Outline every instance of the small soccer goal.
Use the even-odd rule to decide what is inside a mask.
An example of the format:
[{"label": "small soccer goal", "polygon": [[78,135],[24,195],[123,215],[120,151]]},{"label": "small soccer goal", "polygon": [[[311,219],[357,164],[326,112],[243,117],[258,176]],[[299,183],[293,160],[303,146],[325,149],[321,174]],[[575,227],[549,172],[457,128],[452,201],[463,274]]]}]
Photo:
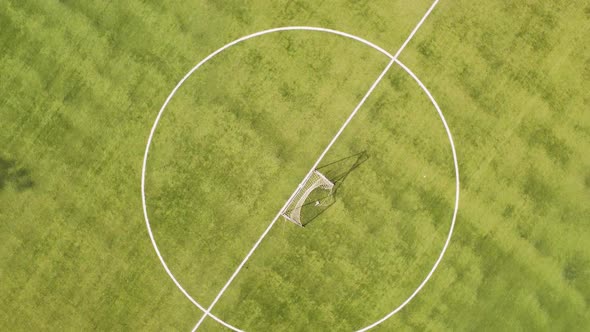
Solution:
[{"label": "small soccer goal", "polygon": [[[322,206],[329,204],[334,187],[334,183],[317,170],[314,170],[305,181],[301,183],[297,191],[281,214],[285,219],[302,227],[305,225],[302,222],[301,210],[305,205]],[[315,195],[316,189],[322,192],[318,195]]]}]

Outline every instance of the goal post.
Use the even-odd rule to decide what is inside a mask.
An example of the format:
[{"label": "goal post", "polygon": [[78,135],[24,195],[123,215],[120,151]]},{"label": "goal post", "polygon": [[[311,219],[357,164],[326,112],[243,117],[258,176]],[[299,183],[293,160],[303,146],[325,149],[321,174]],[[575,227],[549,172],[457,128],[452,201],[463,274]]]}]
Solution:
[{"label": "goal post", "polygon": [[326,199],[332,194],[334,187],[334,183],[316,169],[302,182],[298,189],[281,214],[285,219],[302,227],[304,226],[301,220],[301,210],[312,193],[317,189],[323,190],[328,192],[323,197],[317,200],[314,205],[317,206],[321,206],[326,205]]}]

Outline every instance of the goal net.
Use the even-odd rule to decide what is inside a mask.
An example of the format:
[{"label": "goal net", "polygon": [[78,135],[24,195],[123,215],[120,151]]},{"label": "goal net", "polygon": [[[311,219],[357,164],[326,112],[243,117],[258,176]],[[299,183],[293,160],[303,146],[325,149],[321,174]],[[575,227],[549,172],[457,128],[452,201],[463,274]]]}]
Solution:
[{"label": "goal net", "polygon": [[[292,222],[300,226],[304,226],[301,219],[301,213],[302,207],[306,205],[323,206],[327,204],[329,198],[333,191],[334,185],[329,179],[317,170],[314,170],[307,179],[301,183],[297,191],[281,215],[287,220]],[[313,195],[314,200],[312,200],[310,196],[317,189],[323,191],[321,195]]]}]

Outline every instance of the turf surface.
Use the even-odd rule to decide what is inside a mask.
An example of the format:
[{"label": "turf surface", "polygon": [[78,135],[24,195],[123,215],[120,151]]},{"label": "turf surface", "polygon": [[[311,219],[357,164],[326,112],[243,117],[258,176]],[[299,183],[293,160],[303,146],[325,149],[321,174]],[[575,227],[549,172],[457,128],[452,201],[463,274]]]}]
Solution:
[{"label": "turf surface", "polygon": [[[316,2],[312,1],[178,4],[149,2],[0,1],[0,287],[0,330],[189,330],[202,314],[179,292],[163,270],[149,242],[142,215],[139,183],[145,141],[158,110],[177,81],[203,57],[231,40],[266,28],[289,25],[324,26],[356,34],[395,52],[431,3],[427,1]],[[462,193],[457,227],[446,258],[420,296],[376,330],[582,330],[590,324],[590,225],[590,118],[588,97],[590,74],[590,7],[582,1],[498,1],[486,3],[442,0],[400,58],[429,88],[441,106],[453,133],[459,156]],[[360,44],[342,38],[314,33],[288,32],[248,41],[218,56],[191,77],[171,103],[156,134],[150,156],[147,183],[148,206],[158,244],[176,276],[202,305],[208,305],[388,60]],[[339,184],[335,202],[302,229],[279,222],[212,312],[234,325],[247,330],[349,330],[365,326],[393,309],[410,294],[434,263],[448,230],[454,197],[452,162],[448,142],[434,108],[412,80],[398,67],[392,69],[321,165],[328,174],[346,172],[360,152],[366,157]],[[202,330],[223,330],[211,319],[206,319]]]}]

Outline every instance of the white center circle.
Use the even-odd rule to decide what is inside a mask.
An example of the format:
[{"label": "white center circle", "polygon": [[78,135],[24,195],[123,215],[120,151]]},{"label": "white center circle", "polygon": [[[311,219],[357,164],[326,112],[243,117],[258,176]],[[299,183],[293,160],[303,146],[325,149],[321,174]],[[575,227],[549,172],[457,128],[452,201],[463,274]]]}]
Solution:
[{"label": "white center circle", "polygon": [[179,81],[165,101],[159,112],[151,129],[147,142],[142,166],[141,187],[142,203],[145,221],[151,242],[162,265],[169,276],[180,290],[196,307],[221,324],[234,331],[243,331],[222,320],[210,312],[200,304],[185,290],[172,273],[161,254],[156,242],[150,223],[147,210],[145,190],[145,182],[148,156],[152,140],[160,120],[167,106],[178,90],[191,75],[204,64],[218,54],[232,46],[252,38],[275,32],[299,30],[320,32],[333,34],[355,40],[373,48],[392,60],[409,74],[424,92],[435,108],[443,124],[449,140],[453,157],[455,176],[455,201],[451,224],[445,243],[437,259],[429,272],[420,284],[407,299],[389,313],[373,323],[359,330],[364,331],[371,329],[397,313],[404,307],[416,296],[429,280],[441,261],[447,249],[451,239],[455,224],[458,210],[460,185],[458,164],[455,146],[451,133],[444,116],[439,106],[429,91],[414,73],[400,61],[384,49],[362,38],[340,31],[317,27],[291,26],[266,30],[245,36],[227,44],[210,54],[195,66]]}]

